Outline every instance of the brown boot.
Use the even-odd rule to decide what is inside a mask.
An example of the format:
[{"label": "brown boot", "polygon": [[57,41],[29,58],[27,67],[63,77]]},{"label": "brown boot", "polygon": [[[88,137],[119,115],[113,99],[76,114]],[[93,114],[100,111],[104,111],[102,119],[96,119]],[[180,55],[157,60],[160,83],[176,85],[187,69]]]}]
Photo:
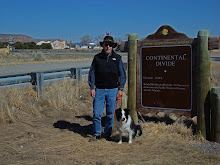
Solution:
[{"label": "brown boot", "polygon": [[93,135],[89,140],[89,142],[96,141],[99,139],[101,139],[101,136],[99,136]]}]

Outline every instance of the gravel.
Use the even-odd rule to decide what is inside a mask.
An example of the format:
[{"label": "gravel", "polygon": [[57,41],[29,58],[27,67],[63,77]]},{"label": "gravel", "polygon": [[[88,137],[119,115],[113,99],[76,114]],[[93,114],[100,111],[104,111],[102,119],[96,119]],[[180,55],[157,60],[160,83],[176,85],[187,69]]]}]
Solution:
[{"label": "gravel", "polygon": [[204,142],[200,144],[195,147],[203,152],[203,154],[219,154],[220,156],[220,144],[215,142]]}]

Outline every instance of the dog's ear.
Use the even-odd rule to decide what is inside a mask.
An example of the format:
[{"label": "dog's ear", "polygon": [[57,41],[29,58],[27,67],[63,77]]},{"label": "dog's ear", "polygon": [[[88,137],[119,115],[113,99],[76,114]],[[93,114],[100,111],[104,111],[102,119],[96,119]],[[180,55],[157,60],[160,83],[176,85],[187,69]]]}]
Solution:
[{"label": "dog's ear", "polygon": [[121,108],[119,108],[115,110],[116,115],[121,113]]},{"label": "dog's ear", "polygon": [[129,114],[130,112],[130,110],[128,109],[124,109],[125,112]]},{"label": "dog's ear", "polygon": [[124,109],[126,117],[128,118],[129,113],[130,115],[130,110],[128,109]]},{"label": "dog's ear", "polygon": [[116,109],[115,114],[116,114],[116,118],[119,122],[120,121],[121,115],[121,108],[117,108],[119,109]]}]

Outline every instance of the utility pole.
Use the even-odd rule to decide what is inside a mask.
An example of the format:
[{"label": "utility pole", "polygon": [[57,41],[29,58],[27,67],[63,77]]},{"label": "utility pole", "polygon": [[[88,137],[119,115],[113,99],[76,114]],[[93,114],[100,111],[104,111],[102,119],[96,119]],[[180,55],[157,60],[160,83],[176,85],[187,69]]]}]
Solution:
[{"label": "utility pole", "polygon": [[70,50],[71,48],[71,31],[70,33]]},{"label": "utility pole", "polygon": [[14,46],[13,48],[14,42],[14,37],[10,37],[9,40],[9,48],[12,53],[13,56],[13,52]]}]

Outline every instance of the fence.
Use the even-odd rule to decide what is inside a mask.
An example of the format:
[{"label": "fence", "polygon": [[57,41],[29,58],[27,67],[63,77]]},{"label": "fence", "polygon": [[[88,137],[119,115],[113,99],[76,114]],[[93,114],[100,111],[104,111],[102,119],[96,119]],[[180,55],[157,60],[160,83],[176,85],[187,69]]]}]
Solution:
[{"label": "fence", "polygon": [[[78,68],[73,68],[62,70],[51,71],[39,72],[35,72],[24,74],[9,75],[4,76],[0,76],[0,90],[1,88],[16,87],[30,85],[35,85],[38,93],[40,95],[44,98],[43,99],[45,98],[44,89],[44,83],[61,80],[65,78],[65,79],[69,79],[71,78],[76,79],[76,85],[78,85],[82,82],[82,78],[88,76],[89,71],[90,67],[80,67]],[[124,63],[124,68],[127,69],[127,63]]]},{"label": "fence", "polygon": [[28,73],[29,74],[20,74],[5,76],[0,76],[0,90],[1,88],[16,87],[30,85],[34,85],[38,88],[37,89],[38,94],[42,95],[43,98],[45,98],[44,91],[44,83],[61,80],[65,78],[65,79],[69,79],[71,78],[76,79],[76,84],[79,85],[82,81],[82,77],[87,76],[88,76],[89,70],[90,67],[83,67],[79,68],[74,68],[63,70],[52,71]]}]

